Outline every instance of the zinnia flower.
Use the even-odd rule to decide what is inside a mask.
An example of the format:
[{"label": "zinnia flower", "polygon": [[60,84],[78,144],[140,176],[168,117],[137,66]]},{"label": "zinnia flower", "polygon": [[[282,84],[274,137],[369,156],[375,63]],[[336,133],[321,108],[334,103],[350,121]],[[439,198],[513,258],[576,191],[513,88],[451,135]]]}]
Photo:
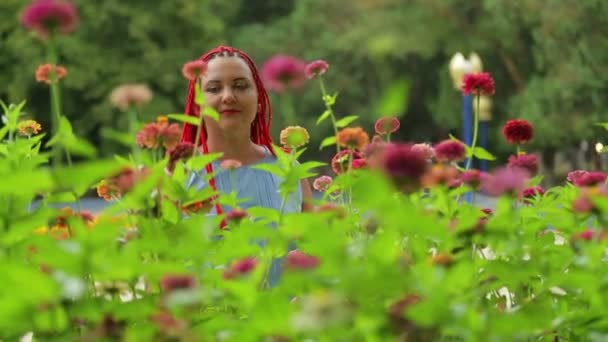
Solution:
[{"label": "zinnia flower", "polygon": [[171,292],[177,290],[181,290],[194,288],[196,285],[196,281],[195,277],[189,274],[168,274],[164,276],[160,279],[161,288],[166,292]]},{"label": "zinnia flower", "polygon": [[254,270],[257,265],[257,260],[253,258],[249,257],[250,258],[245,258],[237,261],[230,266],[224,273],[224,279],[231,279],[248,274]]},{"label": "zinnia flower", "polygon": [[463,172],[460,176],[460,180],[464,183],[471,187],[471,188],[476,189],[480,186],[482,178],[483,178],[485,174],[487,177],[486,173],[476,169],[470,169],[472,170],[467,170]]},{"label": "zinnia flower", "polygon": [[502,168],[495,171],[493,174],[482,177],[481,190],[491,196],[499,196],[505,194],[515,195],[520,193],[524,188],[529,176],[528,172],[519,168]]},{"label": "zinnia flower", "polygon": [[[580,187],[591,187],[597,185],[603,184],[606,180],[608,174],[600,171],[593,171],[589,172],[585,171],[576,175],[577,176],[572,175],[572,181],[575,186]],[[570,179],[570,174],[568,176]]]},{"label": "zinnia flower", "polygon": [[276,55],[264,63],[261,72],[262,78],[267,88],[278,93],[282,93],[286,90],[291,89],[298,89],[305,83],[306,79],[305,69],[306,63],[296,57],[285,55]]},{"label": "zinnia flower", "polygon": [[67,71],[64,67],[51,64],[44,64],[37,67],[35,75],[37,81],[49,84],[56,82],[67,75]]},{"label": "zinnia flower", "polygon": [[515,144],[524,144],[533,139],[534,130],[532,124],[526,120],[515,119],[507,121],[503,128],[503,134],[508,143]]},{"label": "zinnia flower", "polygon": [[369,143],[369,137],[367,133],[360,127],[356,127],[352,128],[348,127],[343,129],[338,132],[337,137],[337,143],[341,146],[346,148],[353,149],[363,150]]},{"label": "zinnia flower", "polygon": [[308,79],[312,79],[317,76],[319,76],[325,74],[329,67],[329,65],[326,61],[322,60],[315,60],[315,61],[308,63],[305,67],[305,74]]},{"label": "zinnia flower", "polygon": [[285,268],[292,270],[307,270],[316,268],[320,264],[321,260],[317,257],[306,254],[298,250],[293,250],[295,251],[290,251],[287,255],[285,263]]},{"label": "zinnia flower", "polygon": [[412,150],[422,153],[428,161],[432,161],[432,160],[435,156],[435,152],[433,148],[430,144],[424,143],[417,143],[412,146]]},{"label": "zinnia flower", "polygon": [[482,73],[472,73],[464,75],[462,86],[462,92],[466,95],[471,94],[491,96],[495,93],[495,84],[494,80],[489,73],[480,72]]},{"label": "zinnia flower", "polygon": [[542,196],[545,194],[545,190],[542,187],[538,186],[533,186],[535,187],[530,187],[523,190],[522,193],[522,198],[524,203],[528,204],[532,203],[532,199],[538,196]]},{"label": "zinnia flower", "polygon": [[424,174],[421,181],[425,187],[432,187],[436,185],[449,185],[455,184],[454,181],[458,179],[459,173],[458,169],[452,166],[443,164],[437,164],[432,167],[430,171]]},{"label": "zinnia flower", "polygon": [[132,107],[132,106],[143,105],[147,103],[151,100],[152,96],[152,92],[146,85],[142,84],[125,84],[114,88],[110,95],[110,101],[113,106],[123,111],[125,111]]},{"label": "zinnia flower", "polygon": [[462,142],[455,140],[445,140],[435,145],[434,150],[435,158],[440,162],[457,162],[465,159],[466,155],[466,150],[465,146]]},{"label": "zinnia flower", "polygon": [[349,167],[349,160],[354,161],[354,160],[362,158],[362,156],[360,152],[352,150],[342,150],[333,157],[331,161],[331,165],[332,169],[336,174],[340,174],[347,171]]},{"label": "zinnia flower", "polygon": [[238,223],[242,220],[248,216],[248,213],[244,210],[237,208],[235,208],[226,213],[226,220],[229,222],[234,222]]},{"label": "zinnia flower", "polygon": [[394,133],[400,128],[400,122],[398,118],[394,117],[381,117],[375,122],[374,127],[376,133],[380,135],[384,135]]},{"label": "zinnia flower", "polygon": [[512,155],[508,158],[508,162],[507,167],[512,168],[517,167],[525,170],[530,173],[530,176],[535,176],[538,172],[539,167],[538,162],[536,155],[532,154],[526,155],[528,154],[524,154],[516,156]]},{"label": "zinnia flower", "polygon": [[306,145],[309,142],[310,138],[308,131],[304,128],[299,126],[290,126],[283,129],[280,133],[280,143],[285,146],[292,149]]},{"label": "zinnia flower", "polygon": [[68,34],[74,32],[79,20],[77,11],[74,5],[66,1],[58,0],[35,0],[25,9],[21,18],[21,22],[26,29],[36,31],[41,39],[46,39],[50,34],[55,32],[63,34]]},{"label": "zinnia flower", "polygon": [[151,149],[155,149],[162,146],[168,150],[175,148],[178,144],[181,136],[181,127],[176,123],[170,124],[166,121],[161,119],[159,121],[147,124],[137,133],[136,140],[139,146],[145,147]]},{"label": "zinnia flower", "polygon": [[207,68],[207,63],[201,60],[196,60],[185,63],[182,68],[182,73],[185,78],[191,81],[195,80],[206,72]]},{"label": "zinnia flower", "polygon": [[169,157],[168,166],[169,171],[173,171],[177,162],[180,160],[186,160],[192,157],[194,149],[194,144],[189,142],[181,142],[171,150],[167,151]]},{"label": "zinnia flower", "polygon": [[396,143],[386,145],[383,151],[382,162],[382,167],[387,176],[394,182],[397,187],[407,192],[417,191],[421,184],[421,179],[428,169],[428,163],[423,152],[412,150],[412,145]]},{"label": "zinnia flower", "polygon": [[313,188],[319,192],[323,192],[327,190],[333,181],[331,177],[326,175],[324,175],[317,178],[313,181]]},{"label": "zinnia flower", "polygon": [[351,168],[352,166],[352,170],[365,169],[367,166],[367,160],[363,158],[358,159],[354,160],[352,162]]},{"label": "zinnia flower", "polygon": [[38,134],[41,130],[41,125],[37,122],[34,120],[26,120],[19,122],[18,127],[18,129],[19,133],[25,136],[30,136]]},{"label": "zinnia flower", "polygon": [[584,170],[575,170],[568,173],[567,178],[568,181],[573,184],[576,184],[579,179],[584,175],[588,173],[588,171]]},{"label": "zinnia flower", "polygon": [[111,183],[106,180],[101,180],[97,185],[96,189],[98,196],[102,198],[107,201],[110,201],[121,196],[121,194],[117,186],[116,185]]}]

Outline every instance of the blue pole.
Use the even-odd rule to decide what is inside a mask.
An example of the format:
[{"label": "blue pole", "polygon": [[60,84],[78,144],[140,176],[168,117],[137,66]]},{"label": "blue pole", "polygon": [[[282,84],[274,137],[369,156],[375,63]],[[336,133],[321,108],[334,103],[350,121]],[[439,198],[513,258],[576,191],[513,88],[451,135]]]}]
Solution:
[{"label": "blue pole", "polygon": [[[480,146],[487,150],[487,139],[488,125],[488,121],[480,121],[479,134]],[[488,170],[488,161],[486,160],[480,160],[480,170],[483,171],[487,172]]]}]

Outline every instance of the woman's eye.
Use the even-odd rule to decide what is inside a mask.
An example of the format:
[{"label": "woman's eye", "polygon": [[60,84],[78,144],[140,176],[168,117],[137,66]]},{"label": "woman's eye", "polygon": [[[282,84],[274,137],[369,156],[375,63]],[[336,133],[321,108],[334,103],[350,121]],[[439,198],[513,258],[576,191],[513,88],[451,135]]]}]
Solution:
[{"label": "woman's eye", "polygon": [[208,92],[213,93],[217,93],[220,89],[219,87],[207,87],[205,90]]},{"label": "woman's eye", "polygon": [[238,83],[240,84],[236,84],[235,88],[236,86],[237,89],[244,90],[248,88],[250,86],[247,84],[243,83]]}]

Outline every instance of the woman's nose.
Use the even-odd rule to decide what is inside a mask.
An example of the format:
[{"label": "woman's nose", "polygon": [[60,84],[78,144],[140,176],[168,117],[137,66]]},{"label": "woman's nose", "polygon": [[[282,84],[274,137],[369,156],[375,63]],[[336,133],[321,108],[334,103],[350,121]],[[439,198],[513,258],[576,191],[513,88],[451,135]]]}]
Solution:
[{"label": "woman's nose", "polygon": [[233,103],[237,100],[236,99],[234,92],[230,89],[226,89],[223,91],[222,98],[222,102],[227,103]]}]

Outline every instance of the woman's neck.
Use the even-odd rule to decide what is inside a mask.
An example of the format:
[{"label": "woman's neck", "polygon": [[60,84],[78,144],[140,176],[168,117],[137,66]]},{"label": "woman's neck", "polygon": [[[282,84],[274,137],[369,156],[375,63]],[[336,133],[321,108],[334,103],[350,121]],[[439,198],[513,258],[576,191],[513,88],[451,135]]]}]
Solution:
[{"label": "woman's neck", "polygon": [[265,150],[263,147],[256,144],[247,136],[240,135],[238,136],[229,136],[221,133],[219,134],[210,134],[207,138],[207,145],[210,153],[224,153],[220,160],[234,159],[240,161],[244,164],[249,164],[257,162],[266,156]]}]

